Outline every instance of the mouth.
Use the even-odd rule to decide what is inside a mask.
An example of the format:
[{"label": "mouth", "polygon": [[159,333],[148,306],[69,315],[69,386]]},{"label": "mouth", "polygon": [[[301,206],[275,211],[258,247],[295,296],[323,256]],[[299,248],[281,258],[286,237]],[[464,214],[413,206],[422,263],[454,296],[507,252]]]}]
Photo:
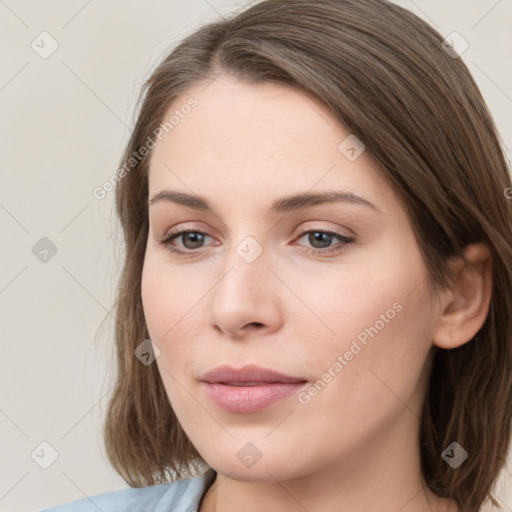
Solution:
[{"label": "mouth", "polygon": [[208,396],[213,403],[225,410],[232,413],[254,413],[262,411],[279,401],[291,396],[299,391],[308,382],[303,378],[290,376],[265,368],[250,365],[237,370],[228,366],[217,367],[203,376],[202,382]]},{"label": "mouth", "polygon": [[281,383],[277,381],[261,381],[259,382],[219,382],[219,384],[242,387],[260,386],[263,385],[274,384]]},{"label": "mouth", "polygon": [[305,378],[289,376],[273,370],[253,365],[248,365],[238,369],[225,365],[215,368],[204,375],[201,380],[210,383],[220,383],[228,385],[241,386],[254,386],[272,383],[291,383],[306,382]]}]

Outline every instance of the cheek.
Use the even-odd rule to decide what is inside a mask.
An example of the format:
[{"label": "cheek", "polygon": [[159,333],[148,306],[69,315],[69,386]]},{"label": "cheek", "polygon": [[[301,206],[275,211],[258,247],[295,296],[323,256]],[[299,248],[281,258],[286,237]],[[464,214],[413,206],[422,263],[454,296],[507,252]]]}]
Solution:
[{"label": "cheek", "polygon": [[[314,347],[327,359],[350,350],[352,346],[358,357],[347,354],[348,358],[363,360],[371,356],[387,359],[425,350],[432,321],[427,309],[428,297],[425,278],[426,270],[419,252],[412,242],[404,249],[396,250],[400,245],[398,240],[372,251],[358,252],[354,259],[336,269],[330,269],[302,278],[295,276],[294,291],[305,301],[311,313],[302,308],[304,315],[296,315],[297,323],[311,322],[317,326],[316,339],[321,331],[324,342]],[[354,346],[354,341],[360,346],[361,350]]]},{"label": "cheek", "polygon": [[152,340],[158,343],[164,331],[172,326],[172,318],[168,317],[168,313],[166,305],[167,301],[172,298],[172,288],[165,285],[165,279],[160,278],[163,274],[157,270],[151,258],[147,254],[142,274],[141,287],[141,294],[144,314],[149,333]]},{"label": "cheek", "polygon": [[[364,331],[377,323],[379,332],[387,329],[390,322],[396,319],[407,294],[410,290],[410,283],[416,270],[410,266],[400,268],[396,263],[391,263],[382,256],[378,262],[369,258],[359,261],[357,265],[348,265],[308,274],[307,276],[288,275],[288,280],[293,282],[293,291],[301,300],[294,314],[294,322],[303,323],[307,322],[316,325],[316,338],[320,335],[327,342],[322,346],[331,351],[334,345],[339,350],[354,337],[363,332],[361,339],[364,343]],[[385,315],[384,321],[380,318]],[[330,337],[332,342],[328,343]]]},{"label": "cheek", "polygon": [[147,253],[142,275],[141,286],[141,294],[144,314],[150,338],[160,348],[160,357],[156,359],[167,387],[168,380],[165,376],[164,368],[174,375],[186,371],[190,366],[190,361],[194,361],[193,340],[201,339],[200,331],[201,325],[199,319],[202,315],[204,323],[204,298],[210,288],[204,278],[200,278],[199,273],[195,273],[180,271],[179,267],[172,267],[163,255]]},{"label": "cheek", "polygon": [[[325,342],[317,344],[313,355],[316,384],[311,390],[311,403],[320,408],[334,411],[331,417],[336,427],[340,421],[348,428],[357,429],[361,421],[369,426],[384,422],[406,405],[419,416],[421,405],[425,365],[432,343],[434,324],[427,306],[429,298],[423,266],[410,261],[422,262],[420,258],[407,260],[394,257],[367,267],[364,272],[353,271],[341,281],[324,287],[324,293],[310,294],[310,298],[323,321],[335,334],[325,335]],[[332,408],[334,404],[341,406]]]},{"label": "cheek", "polygon": [[145,319],[150,333],[154,341],[161,341],[174,336],[174,332],[179,326],[180,322],[187,322],[186,315],[194,306],[200,296],[205,293],[205,286],[196,279],[190,273],[180,272],[178,267],[173,267],[166,261],[165,256],[148,251],[146,257],[141,280],[141,293]]}]

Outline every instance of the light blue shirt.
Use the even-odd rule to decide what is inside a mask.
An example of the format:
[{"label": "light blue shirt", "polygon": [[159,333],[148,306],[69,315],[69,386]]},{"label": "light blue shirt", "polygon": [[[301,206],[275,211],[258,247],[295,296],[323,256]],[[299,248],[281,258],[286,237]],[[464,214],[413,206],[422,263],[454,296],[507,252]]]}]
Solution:
[{"label": "light blue shirt", "polygon": [[129,488],[84,498],[39,511],[38,512],[161,512],[197,512],[201,499],[214,480],[216,473],[211,468],[204,473],[196,477],[176,481],[171,483],[135,488]]}]

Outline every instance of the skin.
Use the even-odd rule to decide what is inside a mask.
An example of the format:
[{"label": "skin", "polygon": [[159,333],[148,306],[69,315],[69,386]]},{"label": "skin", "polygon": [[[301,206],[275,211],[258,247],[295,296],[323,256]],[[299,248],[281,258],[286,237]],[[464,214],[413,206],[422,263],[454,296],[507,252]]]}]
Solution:
[{"label": "skin", "polygon": [[[426,283],[426,270],[407,215],[382,177],[382,171],[366,150],[352,162],[337,149],[349,133],[319,101],[284,86],[272,84],[248,85],[222,75],[211,84],[193,88],[173,103],[169,114],[194,95],[199,104],[154,147],[149,170],[149,198],[165,188],[204,196],[212,205],[213,213],[202,212],[166,200],[149,206],[150,225],[141,288],[145,316],[152,341],[160,350],[157,364],[174,411],[190,440],[218,475],[200,507],[200,511],[334,511],[457,511],[455,502],[441,498],[430,492],[422,480],[419,455],[419,418],[435,346],[453,348],[469,341],[482,325],[487,315],[491,289],[491,260],[487,247],[475,244],[467,248],[470,267],[455,259],[451,264],[457,278],[452,289],[432,295]],[[287,397],[263,411],[251,414],[229,413],[209,400],[200,379],[205,372],[224,363],[238,368],[251,363],[315,383],[351,345],[358,334],[374,324],[397,302],[402,309],[366,344],[307,405],[299,402],[297,396]],[[284,214],[270,214],[272,200],[300,192],[319,192],[344,189],[373,203],[376,208],[345,202],[323,204]],[[169,244],[195,254],[191,257],[176,255],[158,241],[172,228],[206,231],[202,244],[181,236]],[[235,250],[248,235],[256,240],[263,252],[249,264]],[[250,468],[241,463],[236,453],[249,441],[261,452],[261,459]],[[334,231],[355,240],[345,245],[335,236],[321,243],[301,230]],[[340,249],[330,254],[320,252],[336,245]]]}]

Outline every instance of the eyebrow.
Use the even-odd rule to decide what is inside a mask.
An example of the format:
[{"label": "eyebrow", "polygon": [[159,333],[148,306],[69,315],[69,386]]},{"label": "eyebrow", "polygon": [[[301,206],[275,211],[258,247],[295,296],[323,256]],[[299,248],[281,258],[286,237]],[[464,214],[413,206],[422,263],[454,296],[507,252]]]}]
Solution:
[{"label": "eyebrow", "polygon": [[[312,193],[306,192],[287,196],[274,200],[270,209],[271,214],[286,213],[309,208],[317,205],[340,202],[366,206],[378,212],[380,211],[373,203],[351,192],[339,191],[329,191],[320,193]],[[213,213],[213,211],[207,199],[201,196],[165,189],[153,196],[148,202],[149,206],[163,201],[170,202],[188,207],[196,210]]]}]

